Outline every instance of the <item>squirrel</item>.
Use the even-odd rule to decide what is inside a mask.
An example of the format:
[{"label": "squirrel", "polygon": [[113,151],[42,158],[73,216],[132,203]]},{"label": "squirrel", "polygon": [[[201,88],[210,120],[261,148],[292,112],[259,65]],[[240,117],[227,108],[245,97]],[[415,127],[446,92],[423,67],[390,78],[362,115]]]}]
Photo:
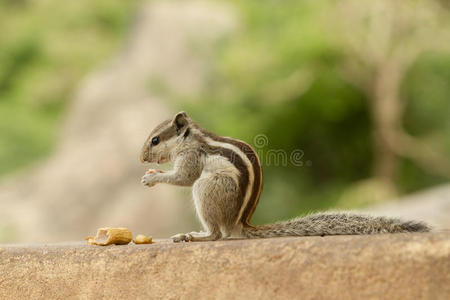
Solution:
[{"label": "squirrel", "polygon": [[171,237],[174,242],[189,241],[212,241],[220,239],[243,238],[263,238],[289,236],[361,235],[367,234],[414,232],[426,232],[432,229],[426,224],[419,221],[404,221],[394,218],[342,212],[326,212],[312,214],[286,221],[268,225],[254,226],[249,223],[258,203],[263,186],[262,168],[257,154],[249,144],[233,138],[218,136],[202,128],[190,119],[185,112],[179,112],[171,120],[167,120],[155,127],[143,145],[140,158],[142,163],[161,163],[173,162],[173,170],[167,171],[149,169],[140,182],[150,188],[158,183],[164,183],[181,186],[191,186],[197,215],[205,231],[175,235]]}]

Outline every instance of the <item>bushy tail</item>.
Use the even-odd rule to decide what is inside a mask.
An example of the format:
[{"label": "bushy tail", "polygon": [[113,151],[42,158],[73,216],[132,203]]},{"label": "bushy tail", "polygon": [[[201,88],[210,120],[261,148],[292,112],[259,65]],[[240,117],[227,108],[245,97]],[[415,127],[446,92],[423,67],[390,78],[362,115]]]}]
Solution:
[{"label": "bushy tail", "polygon": [[418,221],[404,221],[395,218],[381,217],[351,213],[317,213],[283,222],[255,227],[251,226],[244,227],[243,234],[248,238],[261,238],[291,236],[313,236],[336,235],[357,235],[370,234],[393,233],[418,232],[427,232],[432,229],[425,223]]}]

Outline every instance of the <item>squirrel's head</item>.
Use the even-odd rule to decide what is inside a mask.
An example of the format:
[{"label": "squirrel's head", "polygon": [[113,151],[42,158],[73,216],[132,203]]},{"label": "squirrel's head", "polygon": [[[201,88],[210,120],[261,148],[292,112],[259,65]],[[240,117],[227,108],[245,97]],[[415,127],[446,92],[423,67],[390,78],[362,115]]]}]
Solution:
[{"label": "squirrel's head", "polygon": [[154,128],[143,146],[140,158],[141,162],[158,163],[165,163],[171,161],[171,154],[176,147],[184,140],[189,133],[189,124],[192,122],[185,112],[178,112],[172,120],[166,120]]}]

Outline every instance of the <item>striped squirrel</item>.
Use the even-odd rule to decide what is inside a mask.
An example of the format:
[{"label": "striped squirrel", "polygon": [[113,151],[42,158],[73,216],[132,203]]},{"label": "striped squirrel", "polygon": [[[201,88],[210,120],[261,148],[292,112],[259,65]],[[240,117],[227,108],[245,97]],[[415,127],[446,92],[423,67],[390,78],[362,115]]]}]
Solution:
[{"label": "striped squirrel", "polygon": [[317,213],[274,224],[253,227],[249,222],[258,202],[263,185],[262,170],[258,156],[250,145],[242,141],[228,137],[221,137],[203,129],[190,119],[185,112],[180,112],[171,120],[166,120],[154,128],[144,145],[141,154],[141,162],[156,163],[174,162],[173,170],[165,172],[151,169],[142,177],[142,184],[151,187],[158,183],[164,183],[181,186],[192,186],[193,197],[196,211],[205,231],[179,234],[172,237],[174,242],[187,241],[207,241],[230,238],[262,238],[288,236],[312,236],[415,232],[426,232],[431,229],[425,223],[414,221],[403,221],[394,218],[380,217],[350,213]]}]

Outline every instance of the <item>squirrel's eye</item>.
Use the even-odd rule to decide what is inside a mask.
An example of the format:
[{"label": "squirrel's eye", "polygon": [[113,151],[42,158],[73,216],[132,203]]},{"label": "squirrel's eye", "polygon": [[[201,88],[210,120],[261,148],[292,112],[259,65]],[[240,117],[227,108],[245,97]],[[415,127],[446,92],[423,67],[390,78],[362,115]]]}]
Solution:
[{"label": "squirrel's eye", "polygon": [[152,138],[151,142],[153,146],[155,146],[159,144],[160,140],[159,136],[155,136],[157,137]]}]

